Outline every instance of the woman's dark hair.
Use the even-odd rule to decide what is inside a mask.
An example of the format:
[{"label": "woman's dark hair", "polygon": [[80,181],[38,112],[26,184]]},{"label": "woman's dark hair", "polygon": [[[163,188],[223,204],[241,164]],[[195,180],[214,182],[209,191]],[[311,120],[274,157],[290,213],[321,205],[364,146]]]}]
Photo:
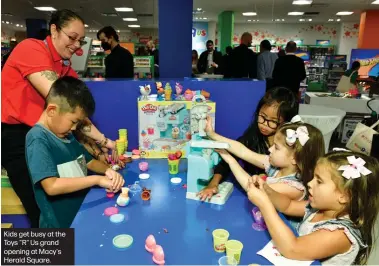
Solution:
[{"label": "woman's dark hair", "polygon": [[103,33],[104,33],[107,38],[113,37],[113,39],[117,42],[119,42],[119,37],[115,29],[114,28],[110,26],[107,26],[103,28],[98,31],[97,36],[98,41],[100,38],[100,34]]},{"label": "woman's dark hair", "polygon": [[79,15],[72,11],[67,9],[61,9],[63,10],[59,10],[52,13],[50,22],[49,23],[49,30],[53,24],[57,26],[55,27],[59,30],[65,27],[70,22],[75,20],[79,20],[80,21],[84,24],[84,21]]},{"label": "woman's dark hair", "polygon": [[266,93],[261,99],[258,104],[252,120],[252,122],[243,135],[248,141],[247,147],[254,145],[254,151],[261,154],[268,154],[267,141],[267,136],[264,136],[260,131],[258,127],[258,117],[260,109],[264,106],[270,106],[278,103],[278,118],[283,120],[284,123],[289,122],[292,118],[298,114],[299,106],[297,98],[292,91],[286,88],[282,87],[274,87],[266,92]]},{"label": "woman's dark hair", "polygon": [[359,61],[354,61],[352,64],[352,67],[350,68],[355,69],[361,68],[359,67],[361,66]]}]

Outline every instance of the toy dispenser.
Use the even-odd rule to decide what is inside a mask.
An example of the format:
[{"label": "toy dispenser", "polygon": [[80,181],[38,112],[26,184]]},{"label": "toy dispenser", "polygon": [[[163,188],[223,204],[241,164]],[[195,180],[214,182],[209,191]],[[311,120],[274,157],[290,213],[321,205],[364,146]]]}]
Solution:
[{"label": "toy dispenser", "polygon": [[[187,189],[186,198],[195,200],[199,200],[197,193],[207,186],[214,173],[213,168],[219,163],[220,159],[219,155],[214,150],[215,148],[224,149],[229,148],[229,144],[221,142],[212,141],[207,139],[203,139],[206,135],[205,129],[206,123],[206,118],[208,114],[208,108],[205,97],[201,95],[196,95],[193,99],[193,105],[190,112],[191,140],[186,147],[188,156],[187,185]],[[219,185],[219,193],[213,196],[209,202],[220,205],[224,204],[229,197],[233,190],[233,185],[229,182],[225,182]]]}]

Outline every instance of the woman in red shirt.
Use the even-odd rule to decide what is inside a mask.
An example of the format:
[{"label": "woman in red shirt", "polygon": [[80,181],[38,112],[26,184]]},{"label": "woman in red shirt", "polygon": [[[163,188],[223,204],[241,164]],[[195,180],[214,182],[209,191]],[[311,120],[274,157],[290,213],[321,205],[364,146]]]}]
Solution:
[{"label": "woman in red shirt", "polygon": [[[67,76],[79,77],[71,67],[70,57],[85,44],[84,37],[85,32],[84,21],[75,13],[69,10],[60,10],[52,14],[49,26],[51,34],[43,41],[32,39],[27,39],[21,42],[12,52],[2,71],[1,111],[2,133],[2,166],[7,170],[10,181],[21,201],[31,222],[32,227],[38,227],[39,221],[39,209],[34,198],[33,190],[25,158],[25,137],[30,128],[35,125],[43,111],[46,97],[52,84],[58,77]],[[115,150],[115,143],[107,138],[88,120],[81,130],[86,136],[100,143],[102,147]]]}]

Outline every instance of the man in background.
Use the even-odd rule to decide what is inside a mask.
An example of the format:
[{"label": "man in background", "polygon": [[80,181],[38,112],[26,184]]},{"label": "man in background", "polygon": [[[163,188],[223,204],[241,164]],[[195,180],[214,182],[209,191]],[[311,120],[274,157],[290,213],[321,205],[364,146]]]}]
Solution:
[{"label": "man in background", "polygon": [[155,77],[159,77],[159,52],[154,43],[151,39],[146,45],[146,49],[149,56],[153,56],[154,58],[154,75]]},{"label": "man in background", "polygon": [[222,58],[222,54],[219,52],[214,50],[214,44],[212,40],[208,40],[206,43],[207,51],[202,52],[198,61],[198,70],[200,74],[208,73],[209,74],[223,74],[222,67],[223,60]]},{"label": "man in background", "polygon": [[275,64],[275,63],[278,58],[277,54],[273,53],[271,53],[271,43],[267,40],[263,40],[260,44],[260,49],[261,53],[258,55],[257,64],[257,75],[259,80],[265,80],[266,82],[266,91],[271,88],[272,88],[273,85],[272,74]]},{"label": "man in background", "polygon": [[227,54],[223,55],[223,62],[224,74],[224,78],[231,78],[232,76],[232,55],[231,55],[233,50],[231,46],[227,46],[226,49],[226,53]]},{"label": "man in background", "polygon": [[287,43],[286,50],[286,55],[280,57],[276,60],[275,65],[273,72],[274,86],[283,86],[293,91],[295,95],[299,95],[300,84],[306,77],[305,65],[303,60],[295,55],[297,48],[296,43],[292,41]]},{"label": "man in background", "polygon": [[105,78],[134,78],[134,63],[133,56],[128,50],[124,48],[119,45],[119,37],[114,28],[110,26],[108,26],[101,29],[97,34],[97,38],[101,41],[101,45],[105,52],[111,50],[111,52],[105,59]]},{"label": "man in background", "polygon": [[235,78],[246,78],[257,79],[257,55],[250,49],[252,42],[252,36],[249,32],[244,32],[241,38],[241,44],[237,47],[233,49],[232,56],[232,76]]}]

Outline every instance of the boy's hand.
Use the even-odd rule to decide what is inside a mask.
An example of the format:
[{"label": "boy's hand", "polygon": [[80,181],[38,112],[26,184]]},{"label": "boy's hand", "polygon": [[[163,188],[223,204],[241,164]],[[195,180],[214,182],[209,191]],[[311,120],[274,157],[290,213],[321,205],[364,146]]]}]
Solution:
[{"label": "boy's hand", "polygon": [[270,200],[267,194],[266,193],[264,186],[266,186],[266,184],[264,180],[259,176],[257,175],[253,175],[255,176],[250,177],[248,183],[248,188],[247,192],[249,200],[259,208],[266,203],[270,202]]},{"label": "boy's hand", "polygon": [[212,124],[212,118],[208,115],[206,119],[206,124],[205,129],[204,129],[208,136],[212,135],[213,132],[214,134],[214,130]]},{"label": "boy's hand", "polygon": [[222,149],[215,149],[216,152],[222,157],[225,162],[229,164],[234,161],[235,161],[235,160],[231,154],[226,150]]},{"label": "boy's hand", "polygon": [[198,193],[197,196],[201,198],[199,199],[202,201],[209,200],[213,197],[212,196],[218,193],[218,185],[212,185],[210,184]]},{"label": "boy's hand", "polygon": [[107,169],[106,173],[105,171],[105,176],[110,180],[112,181],[112,188],[111,188],[113,192],[115,192],[119,191],[124,184],[125,182],[123,178],[120,174],[115,171],[111,169]]}]

